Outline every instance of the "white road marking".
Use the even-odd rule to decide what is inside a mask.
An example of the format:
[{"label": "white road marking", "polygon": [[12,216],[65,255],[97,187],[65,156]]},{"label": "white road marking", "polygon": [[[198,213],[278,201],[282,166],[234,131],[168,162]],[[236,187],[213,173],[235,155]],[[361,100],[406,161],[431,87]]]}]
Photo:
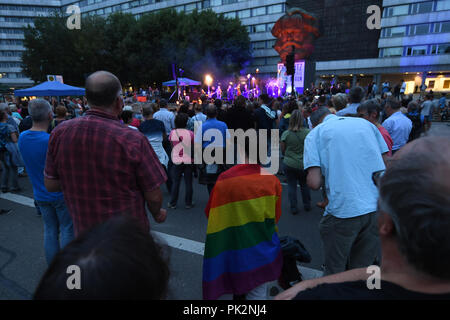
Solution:
[{"label": "white road marking", "polygon": [[14,202],[15,202],[19,204],[35,208],[34,202],[34,199],[20,195],[12,193],[1,193],[0,196],[0,198]]},{"label": "white road marking", "polygon": [[199,242],[188,239],[175,236],[163,233],[156,231],[151,231],[151,233],[155,235],[161,239],[170,247],[178,249],[196,254],[203,256],[204,252],[204,243]]},{"label": "white road marking", "polygon": [[[151,231],[152,234],[156,235],[159,239],[163,240],[163,245],[166,244],[170,247],[203,256],[204,252],[204,243],[184,238],[163,233],[156,231]],[[16,194],[10,193],[1,193],[0,198],[7,200],[26,206],[34,208],[34,199],[24,196]],[[322,271],[305,267],[298,265],[299,271],[307,277],[304,278],[310,278],[320,276],[322,273]]]},{"label": "white road marking", "polygon": [[[171,247],[196,254],[203,255],[204,249],[204,243],[199,242],[167,234],[156,231],[150,231],[155,235],[164,241],[164,243]],[[26,206],[34,208],[34,199],[24,196],[12,193],[1,193],[0,198],[7,200]]]}]

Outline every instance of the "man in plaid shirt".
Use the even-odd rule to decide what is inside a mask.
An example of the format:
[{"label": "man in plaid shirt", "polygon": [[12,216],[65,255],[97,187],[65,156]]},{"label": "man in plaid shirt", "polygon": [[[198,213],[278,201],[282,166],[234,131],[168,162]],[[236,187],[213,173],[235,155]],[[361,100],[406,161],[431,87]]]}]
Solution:
[{"label": "man in plaid shirt", "polygon": [[121,113],[124,105],[121,95],[121,84],[118,78],[109,72],[99,71],[90,75],[86,81],[86,95],[90,109],[85,116],[61,123],[53,130],[50,138],[44,174],[46,189],[51,192],[62,191],[68,208],[73,220],[75,235],[79,235],[83,231],[116,215],[131,215],[141,221],[144,228],[149,229],[149,223],[145,208],[145,201],[156,222],[161,223],[166,220],[166,210],[161,208],[162,200],[161,184],[165,183],[167,177],[156,155],[145,136],[121,123],[118,117]]}]

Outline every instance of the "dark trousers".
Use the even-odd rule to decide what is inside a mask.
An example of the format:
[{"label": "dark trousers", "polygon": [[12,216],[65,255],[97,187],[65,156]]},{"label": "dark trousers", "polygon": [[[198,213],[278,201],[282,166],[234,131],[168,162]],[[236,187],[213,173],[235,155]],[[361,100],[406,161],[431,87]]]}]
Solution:
[{"label": "dark trousers", "polygon": [[215,184],[207,184],[208,193],[211,194],[212,189],[214,188]]},{"label": "dark trousers", "polygon": [[[172,185],[172,181],[171,174],[168,168],[167,167],[163,165],[163,167],[167,176],[166,186],[169,194],[171,193]],[[173,166],[170,166],[170,170],[171,168]],[[171,162],[169,159],[169,163]],[[168,166],[169,168],[169,165]]]},{"label": "dark trousers", "polygon": [[303,204],[305,208],[310,207],[311,205],[311,199],[310,190],[306,183],[306,173],[303,169],[299,169],[293,168],[284,164],[284,172],[286,176],[288,185],[288,195],[290,203],[290,207],[292,211],[297,211],[297,183],[299,183],[301,191]]},{"label": "dark trousers", "polygon": [[184,175],[185,185],[186,190],[185,191],[185,205],[192,205],[193,191],[193,172],[191,164],[173,164],[171,168],[172,178],[171,201],[169,202],[173,205],[176,205],[178,200],[180,184],[182,175]]},{"label": "dark trousers", "polygon": [[366,267],[373,264],[379,258],[380,248],[379,238],[377,224],[377,214],[374,212],[351,218],[337,218],[330,214],[323,217],[320,222],[319,229],[323,244],[325,261],[325,268],[324,275],[328,275],[337,273],[356,268]]}]

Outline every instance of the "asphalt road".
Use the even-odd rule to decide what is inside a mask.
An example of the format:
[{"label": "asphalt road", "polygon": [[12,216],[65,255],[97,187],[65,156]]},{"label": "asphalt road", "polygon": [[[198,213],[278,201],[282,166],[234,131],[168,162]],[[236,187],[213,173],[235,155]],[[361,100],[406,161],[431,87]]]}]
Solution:
[{"label": "asphalt road", "polygon": [[[44,256],[43,241],[43,225],[42,218],[38,217],[34,208],[30,207],[32,195],[31,185],[28,178],[20,178],[19,183],[24,190],[19,194],[29,198],[26,205],[0,198],[0,207],[14,210],[9,214],[0,216],[0,299],[23,299],[30,298],[47,266]],[[152,231],[157,231],[156,235],[162,243],[167,243],[167,235],[174,236],[181,243],[180,250],[177,245],[165,246],[170,258],[171,270],[171,277],[169,299],[201,299],[202,255],[192,252],[192,245],[186,244],[186,239],[195,241],[194,245],[204,243],[206,233],[207,221],[204,211],[208,198],[207,187],[196,183],[194,187],[194,196],[195,208],[188,210],[184,209],[184,204],[180,201],[177,209],[169,210],[167,220],[161,224],[156,223],[150,218]],[[312,262],[306,266],[318,270],[323,262],[321,250],[321,243],[317,228],[321,215],[321,209],[315,208],[309,212],[300,212],[297,216],[290,215],[287,194],[287,187],[283,185],[282,206],[282,215],[279,225],[279,236],[288,235],[293,236],[301,240],[312,255]],[[313,203],[321,200],[319,192],[312,192]],[[184,189],[181,185],[180,199],[184,199]],[[164,191],[165,203],[169,195]],[[1,196],[11,198],[11,194],[4,194]],[[299,202],[301,203],[300,190],[299,192]]]},{"label": "asphalt road", "polygon": [[[47,267],[44,256],[43,241],[43,226],[42,219],[36,215],[36,210],[32,206],[32,189],[28,178],[20,178],[19,182],[23,190],[20,195],[26,197],[12,200],[1,199],[1,197],[18,198],[10,194],[1,194],[0,199],[0,208],[8,208],[14,210],[9,214],[0,216],[0,299],[30,299],[40,279]],[[165,247],[170,258],[170,271],[171,269],[169,299],[201,299],[202,260],[201,247],[205,240],[207,220],[203,211],[208,199],[206,186],[194,184],[194,196],[195,208],[186,211],[183,204],[180,200],[184,199],[184,189],[181,185],[179,201],[179,209],[169,210],[168,217],[164,223],[158,224],[150,218],[152,231],[157,231],[156,235],[162,243],[168,243]],[[323,262],[322,245],[318,229],[318,225],[323,211],[313,205],[322,198],[320,192],[312,192],[312,199],[313,209],[309,212],[300,211],[297,216],[290,215],[287,192],[287,186],[283,184],[282,205],[282,216],[279,223],[279,236],[289,235],[300,239],[309,251],[312,257],[312,262],[303,266],[320,271]],[[434,123],[430,135],[442,135],[450,137],[450,126],[446,123]],[[299,208],[302,208],[300,192],[298,189]],[[164,204],[168,202],[168,195],[165,191],[164,198]],[[280,176],[282,183],[284,177]],[[224,299],[230,298],[225,295]]]}]

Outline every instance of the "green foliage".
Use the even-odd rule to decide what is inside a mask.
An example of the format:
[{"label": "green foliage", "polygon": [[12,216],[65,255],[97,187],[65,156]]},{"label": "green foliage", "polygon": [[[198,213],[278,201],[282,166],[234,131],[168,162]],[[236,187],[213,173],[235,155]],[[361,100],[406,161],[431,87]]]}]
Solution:
[{"label": "green foliage", "polygon": [[35,81],[43,81],[47,74],[62,74],[66,82],[75,85],[84,85],[85,77],[96,70],[107,70],[117,75],[124,85],[142,86],[173,79],[172,70],[172,63],[176,63],[178,68],[185,70],[183,75],[201,81],[205,73],[211,73],[216,77],[238,73],[251,60],[250,43],[247,31],[237,19],[227,19],[210,10],[188,14],[170,9],[144,14],[138,21],[131,14],[115,13],[105,18],[93,16],[81,19],[81,30],[69,30],[66,26],[66,18],[58,15],[47,18],[36,18],[34,27],[26,27],[24,45],[26,49],[22,56],[24,73]]}]

